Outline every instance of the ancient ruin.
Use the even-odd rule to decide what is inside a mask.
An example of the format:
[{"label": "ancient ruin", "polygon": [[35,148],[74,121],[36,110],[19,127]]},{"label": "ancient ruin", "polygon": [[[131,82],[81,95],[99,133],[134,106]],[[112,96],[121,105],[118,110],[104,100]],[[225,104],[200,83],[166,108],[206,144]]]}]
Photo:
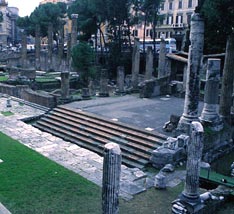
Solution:
[{"label": "ancient ruin", "polygon": [[109,143],[105,145],[104,154],[103,167],[102,198],[102,209],[104,214],[118,214],[119,212],[119,197],[120,182],[121,164],[121,151],[119,145],[114,143]]}]

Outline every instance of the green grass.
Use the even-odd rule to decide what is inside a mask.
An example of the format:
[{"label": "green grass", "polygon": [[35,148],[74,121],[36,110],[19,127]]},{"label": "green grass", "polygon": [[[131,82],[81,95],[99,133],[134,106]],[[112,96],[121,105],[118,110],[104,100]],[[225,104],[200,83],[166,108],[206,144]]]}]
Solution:
[{"label": "green grass", "polygon": [[44,213],[47,214],[51,213],[55,214],[90,213],[101,213],[101,190],[99,187],[78,175],[53,162],[23,145],[1,133],[0,134],[0,157],[4,162],[0,164],[0,200],[12,213],[27,214],[40,214]]},{"label": "green grass", "polygon": [[36,78],[36,80],[35,78],[36,82],[45,83],[52,82],[56,82],[59,81],[54,78],[47,77],[49,78],[45,77],[41,77],[43,78]]},{"label": "green grass", "polygon": [[181,182],[181,184],[173,188],[168,188],[165,190],[160,190],[153,188],[150,189],[145,192],[135,196],[134,199],[135,200],[127,201],[120,200],[120,214],[155,214],[171,214],[171,202],[175,200],[182,191],[183,189],[183,185]]},{"label": "green grass", "polygon": [[0,82],[2,82],[8,80],[8,77],[6,76],[0,76]]},{"label": "green grass", "polygon": [[11,116],[15,114],[10,111],[1,111],[1,114],[5,116]]}]

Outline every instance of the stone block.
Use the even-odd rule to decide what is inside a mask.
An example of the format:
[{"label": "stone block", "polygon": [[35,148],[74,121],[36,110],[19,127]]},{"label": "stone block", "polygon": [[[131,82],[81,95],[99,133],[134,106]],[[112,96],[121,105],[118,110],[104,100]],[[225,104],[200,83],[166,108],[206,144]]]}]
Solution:
[{"label": "stone block", "polygon": [[185,157],[185,152],[183,148],[178,148],[174,150],[168,148],[164,148],[160,147],[152,152],[150,159],[150,161],[155,168],[160,169],[166,165],[167,164],[175,164],[184,159]]}]

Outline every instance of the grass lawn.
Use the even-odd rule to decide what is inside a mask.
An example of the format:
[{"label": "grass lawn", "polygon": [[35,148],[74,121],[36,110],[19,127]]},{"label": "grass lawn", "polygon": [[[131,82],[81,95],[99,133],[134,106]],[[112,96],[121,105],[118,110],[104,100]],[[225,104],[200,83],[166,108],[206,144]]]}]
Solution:
[{"label": "grass lawn", "polygon": [[1,114],[5,116],[11,116],[15,114],[10,111],[1,111]]},{"label": "grass lawn", "polygon": [[8,80],[8,77],[4,76],[0,76],[0,82]]},{"label": "grass lawn", "polygon": [[[0,159],[4,161],[0,165],[0,201],[14,214],[101,214],[101,188],[69,170],[53,162],[0,132]],[[173,188],[168,188],[165,190],[159,190],[152,188],[143,193],[135,196],[133,200],[127,201],[120,199],[120,214],[171,214],[171,202],[176,199],[183,189],[183,183]],[[220,214],[233,214],[233,204],[231,203],[218,212]]]},{"label": "grass lawn", "polygon": [[0,132],[0,157],[4,162],[0,164],[0,200],[12,213],[23,214],[50,214],[48,213],[57,214],[55,213],[64,214],[75,214],[79,213],[83,214],[88,213],[101,213],[101,188],[78,175],[51,161],[39,154],[6,136]]}]

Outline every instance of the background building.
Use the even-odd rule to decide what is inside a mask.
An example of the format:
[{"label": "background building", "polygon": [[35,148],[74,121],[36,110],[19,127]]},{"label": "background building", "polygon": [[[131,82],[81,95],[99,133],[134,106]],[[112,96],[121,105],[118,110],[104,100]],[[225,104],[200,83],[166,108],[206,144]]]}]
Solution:
[{"label": "background building", "polygon": [[19,12],[18,8],[14,7],[8,7],[8,3],[4,0],[0,0],[0,14],[1,18],[0,23],[0,46],[2,47],[6,46],[10,44],[16,44],[18,41],[18,31],[16,25],[16,21],[19,16]]},{"label": "background building", "polygon": [[[160,24],[159,22],[156,31],[156,38],[160,38],[160,37],[163,33],[167,39],[168,38],[172,37],[176,39],[178,48],[180,48],[181,47],[184,36],[189,26],[191,18],[191,16],[195,9],[198,3],[198,0],[165,0],[162,4],[160,10],[160,15],[164,15],[164,19]],[[143,39],[143,25],[138,25],[132,28],[132,34],[134,37],[138,37],[139,39]],[[146,39],[152,39],[152,28],[150,25],[146,27]]]}]

